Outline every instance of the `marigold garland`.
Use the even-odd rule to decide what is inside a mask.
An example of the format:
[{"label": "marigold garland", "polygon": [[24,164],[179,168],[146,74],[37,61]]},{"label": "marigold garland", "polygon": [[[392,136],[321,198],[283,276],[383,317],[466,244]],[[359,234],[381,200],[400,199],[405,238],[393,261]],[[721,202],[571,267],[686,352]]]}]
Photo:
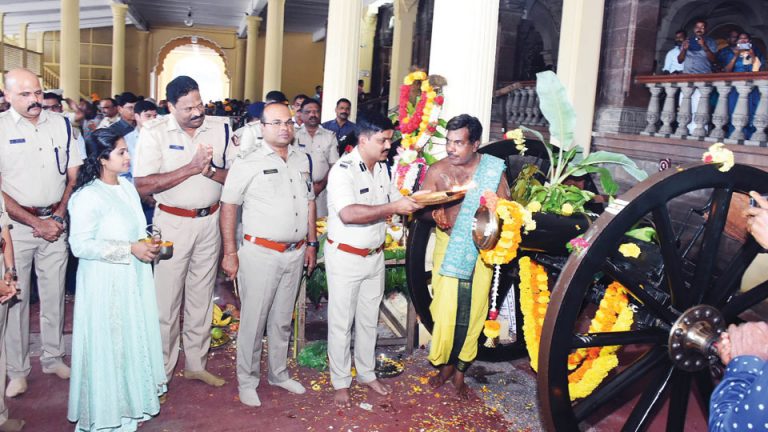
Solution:
[{"label": "marigold garland", "polygon": [[517,252],[521,241],[521,229],[530,215],[526,216],[527,210],[521,205],[514,201],[499,199],[496,204],[496,213],[501,220],[502,224],[500,237],[496,245],[493,249],[479,251],[483,261],[490,265],[500,265],[508,263],[517,256]]},{"label": "marigold garland", "polygon": [[[550,300],[550,294],[548,286],[548,276],[544,267],[534,262],[528,257],[524,257],[519,260],[520,288],[520,298],[521,310],[524,316],[523,331],[533,370],[538,371],[538,360],[539,344],[546,310]],[[607,346],[576,349],[568,358],[569,378],[569,392],[572,400],[585,397],[592,393],[618,364],[616,352],[620,346]],[[607,288],[596,313],[590,324],[589,333],[628,331],[631,327],[634,315],[632,309],[628,307],[628,298],[625,288],[617,282],[613,282]]]}]

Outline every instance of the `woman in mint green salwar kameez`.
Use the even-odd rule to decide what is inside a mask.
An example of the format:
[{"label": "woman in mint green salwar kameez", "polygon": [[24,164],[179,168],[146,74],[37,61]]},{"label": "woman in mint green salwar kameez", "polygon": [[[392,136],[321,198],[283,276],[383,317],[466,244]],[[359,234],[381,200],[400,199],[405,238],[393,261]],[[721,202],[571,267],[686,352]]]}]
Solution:
[{"label": "woman in mint green salwar kameez", "polygon": [[94,131],[87,143],[88,158],[81,168],[75,189],[68,206],[71,222],[69,240],[73,254],[79,258],[74,315],[68,419],[76,424],[75,431],[136,431],[139,424],[160,412],[159,397],[166,389],[157,306],[151,266],[147,263],[156,255],[158,247],[137,240],[145,236],[145,220],[138,194],[131,183],[117,174],[128,169],[129,156],[123,139],[107,129]]}]

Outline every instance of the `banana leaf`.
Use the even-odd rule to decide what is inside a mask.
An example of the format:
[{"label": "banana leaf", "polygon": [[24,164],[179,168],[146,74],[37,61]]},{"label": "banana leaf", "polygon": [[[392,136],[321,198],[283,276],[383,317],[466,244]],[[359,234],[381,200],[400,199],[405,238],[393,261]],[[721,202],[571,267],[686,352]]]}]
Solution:
[{"label": "banana leaf", "polygon": [[556,74],[550,71],[545,71],[536,74],[537,78],[536,90],[539,100],[539,106],[543,115],[550,124],[549,129],[551,138],[551,142],[555,141],[559,143],[559,146],[565,150],[569,150],[573,144],[575,125],[576,127],[576,115],[572,105],[568,99],[566,91]]}]

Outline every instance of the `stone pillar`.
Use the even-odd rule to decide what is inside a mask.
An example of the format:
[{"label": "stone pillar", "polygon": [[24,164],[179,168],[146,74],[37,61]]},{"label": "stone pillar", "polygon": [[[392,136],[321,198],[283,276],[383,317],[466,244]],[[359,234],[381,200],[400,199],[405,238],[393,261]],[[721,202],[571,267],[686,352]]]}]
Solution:
[{"label": "stone pillar", "polygon": [[247,39],[242,39],[238,38],[236,41],[235,61],[233,67],[231,86],[231,96],[240,100],[244,100],[244,71],[246,56]]},{"label": "stone pillar", "polygon": [[[262,91],[265,97],[267,92],[274,90],[281,90],[282,59],[283,55],[283,38],[284,18],[285,0],[268,0],[267,13],[267,23],[264,62],[264,74]],[[355,19],[359,22],[359,14]]]},{"label": "stone pillar", "polygon": [[377,18],[378,16],[377,12],[373,13],[369,10],[364,13],[361,22],[360,41],[359,66],[359,79],[363,79],[365,93],[370,92],[371,72],[373,63],[374,45],[374,40],[376,33]]},{"label": "stone pillar", "polygon": [[64,96],[78,101],[80,97],[80,45],[79,12],[79,0],[61,0],[61,34],[59,56],[60,54],[60,83]]},{"label": "stone pillar", "polygon": [[[634,77],[638,75],[649,75],[653,73],[660,7],[658,0],[612,0],[606,3],[604,25],[594,17],[590,20],[582,16],[583,24],[604,31],[599,70],[600,82],[597,99],[598,114],[594,129],[604,132],[637,134],[647,128],[647,108],[651,95],[643,84],[634,84]],[[564,54],[579,57],[583,54],[580,50],[567,53],[560,49],[561,60]],[[595,12],[603,9],[602,2],[593,6],[587,1]],[[561,37],[569,38],[572,36],[562,27]],[[564,7],[569,7],[570,1],[565,1]],[[564,8],[563,20],[566,21],[566,12]]]},{"label": "stone pillar", "polygon": [[716,87],[718,94],[717,104],[714,112],[712,116],[712,122],[714,126],[709,135],[710,141],[717,141],[721,140],[726,136],[723,127],[729,123],[728,108],[728,97],[732,88],[729,82],[721,81],[717,81],[712,83]]},{"label": "stone pillar", "polygon": [[681,98],[680,100],[677,118],[678,126],[674,134],[675,137],[683,138],[689,134],[688,125],[692,121],[691,104],[691,97],[695,89],[690,84],[686,85],[681,82],[682,87],[680,87],[681,91]]},{"label": "stone pillar", "polygon": [[677,85],[674,83],[664,83],[663,85],[666,95],[660,118],[663,123],[658,133],[665,136],[669,136],[673,133],[672,124],[676,119],[675,104],[676,96],[678,89]]},{"label": "stone pillar", "polygon": [[19,37],[18,39],[19,43],[19,47],[22,48],[22,67],[27,68],[27,52],[26,54],[27,45],[28,23],[21,23],[19,26]]},{"label": "stone pillar", "polygon": [[149,84],[149,76],[150,74],[148,58],[148,45],[150,32],[146,31],[138,31],[138,48],[137,71],[138,77],[137,81],[139,94],[148,95],[150,91]]},{"label": "stone pillar", "polygon": [[257,58],[257,43],[260,23],[262,19],[257,16],[247,16],[247,36],[245,60],[244,99],[249,99],[253,102],[261,99],[256,91],[257,85],[256,78]]},{"label": "stone pillar", "polygon": [[646,135],[654,135],[658,129],[657,124],[659,120],[659,96],[663,88],[654,83],[652,84],[646,84],[651,94],[651,97],[648,105],[646,117],[647,126],[641,134]]},{"label": "stone pillar", "polygon": [[418,0],[394,0],[394,31],[391,55],[389,97],[389,107],[397,107],[399,100],[399,89],[405,76],[407,75],[412,63],[413,37],[418,8]]},{"label": "stone pillar", "polygon": [[768,80],[756,80],[755,84],[759,90],[760,94],[760,100],[754,116],[753,123],[756,129],[751,138],[752,141],[768,141],[768,136],[766,133],[766,128],[768,125]]},{"label": "stone pillar", "polygon": [[[444,76],[447,80],[442,118],[448,119],[459,114],[466,113],[477,117],[483,126],[482,143],[487,142],[489,138],[494,76],[496,60],[499,0],[486,0],[482,6],[469,5],[463,0],[435,0],[431,44],[429,73]],[[472,31],[457,31],[455,26],[445,23],[461,23],[461,27]]]},{"label": "stone pillar", "polygon": [[734,130],[729,137],[730,140],[735,140],[737,141],[746,139],[743,129],[748,125],[749,112],[748,101],[749,94],[752,90],[752,85],[746,82],[740,82],[734,85],[735,88],[738,93],[738,98],[731,117],[731,123],[734,128]]},{"label": "stone pillar", "polygon": [[335,118],[335,102],[340,98],[348,98],[352,103],[350,120],[355,121],[357,110],[357,83],[359,56],[360,19],[362,12],[362,2],[345,0],[329,0],[325,58],[323,89],[322,121],[327,121]]},{"label": "stone pillar", "polygon": [[112,43],[112,68],[111,95],[119,94],[125,91],[125,20],[128,7],[126,4],[118,3],[112,3],[111,5],[113,16]]},{"label": "stone pillar", "polygon": [[700,92],[699,102],[694,115],[693,120],[696,126],[692,133],[692,136],[702,141],[706,135],[706,128],[710,120],[710,109],[709,98],[713,88],[709,82],[695,82],[694,85]]}]

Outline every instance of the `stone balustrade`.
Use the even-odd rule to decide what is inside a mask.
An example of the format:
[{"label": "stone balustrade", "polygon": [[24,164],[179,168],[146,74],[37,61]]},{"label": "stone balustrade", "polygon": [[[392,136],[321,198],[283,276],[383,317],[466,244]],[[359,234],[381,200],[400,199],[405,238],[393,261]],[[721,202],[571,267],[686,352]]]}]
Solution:
[{"label": "stone balustrade", "polygon": [[768,124],[768,72],[748,73],[694,74],[640,76],[636,78],[636,83],[645,85],[651,94],[646,116],[647,124],[641,135],[657,136],[759,146],[765,146],[768,139],[766,128]]},{"label": "stone balustrade", "polygon": [[504,130],[510,130],[522,125],[530,127],[538,126],[542,127],[548,125],[540,110],[538,97],[536,93],[536,81],[523,81],[513,83],[501,89],[497,90],[494,94],[493,120],[501,123]]}]

